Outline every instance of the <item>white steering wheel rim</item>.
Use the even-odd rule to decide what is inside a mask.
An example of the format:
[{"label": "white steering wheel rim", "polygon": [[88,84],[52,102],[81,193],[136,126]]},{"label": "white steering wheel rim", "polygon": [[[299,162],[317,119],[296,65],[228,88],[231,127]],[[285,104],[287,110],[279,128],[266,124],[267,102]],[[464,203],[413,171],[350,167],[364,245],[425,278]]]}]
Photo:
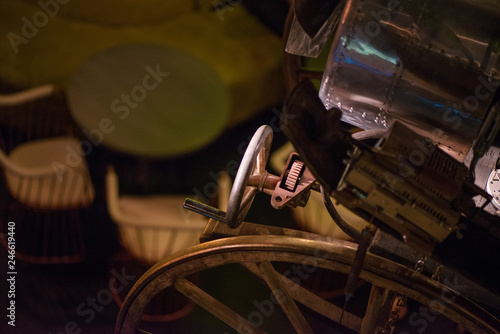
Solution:
[{"label": "white steering wheel rim", "polygon": [[267,125],[263,125],[254,134],[243,156],[232,187],[228,203],[226,215],[226,222],[229,227],[234,228],[238,227],[245,217],[250,206],[251,202],[246,206],[246,210],[241,208],[242,203],[247,187],[248,181],[251,175],[258,175],[264,172],[267,161],[270,153],[273,136],[273,132],[271,127]]}]

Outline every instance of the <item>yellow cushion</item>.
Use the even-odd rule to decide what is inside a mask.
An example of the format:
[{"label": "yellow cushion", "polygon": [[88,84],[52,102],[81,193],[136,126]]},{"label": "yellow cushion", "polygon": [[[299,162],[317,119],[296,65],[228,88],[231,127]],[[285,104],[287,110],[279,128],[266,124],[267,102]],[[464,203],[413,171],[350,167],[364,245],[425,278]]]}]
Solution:
[{"label": "yellow cushion", "polygon": [[51,83],[66,87],[73,73],[91,56],[105,49],[118,45],[130,43],[150,43],[173,47],[188,52],[204,61],[216,71],[228,88],[232,99],[232,117],[229,124],[235,124],[266,108],[279,104],[285,98],[282,75],[282,45],[281,38],[271,32],[254,17],[249,14],[242,5],[236,5],[225,10],[189,12],[171,19],[149,23],[120,25],[99,24],[89,21],[72,19],[64,14],[51,17],[39,7],[15,0],[0,1],[0,10],[3,18],[0,22],[0,31],[8,32],[6,38],[0,39],[0,77],[3,81],[19,87],[30,87],[46,83]]}]

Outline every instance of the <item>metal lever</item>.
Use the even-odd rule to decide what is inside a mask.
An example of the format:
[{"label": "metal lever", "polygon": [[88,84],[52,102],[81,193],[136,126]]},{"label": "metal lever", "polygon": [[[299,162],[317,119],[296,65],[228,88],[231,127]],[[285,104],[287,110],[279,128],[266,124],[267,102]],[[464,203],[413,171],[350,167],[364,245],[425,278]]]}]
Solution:
[{"label": "metal lever", "polygon": [[184,201],[183,208],[184,208],[197,213],[216,220],[225,223],[226,221],[226,212],[205,204],[188,198]]}]

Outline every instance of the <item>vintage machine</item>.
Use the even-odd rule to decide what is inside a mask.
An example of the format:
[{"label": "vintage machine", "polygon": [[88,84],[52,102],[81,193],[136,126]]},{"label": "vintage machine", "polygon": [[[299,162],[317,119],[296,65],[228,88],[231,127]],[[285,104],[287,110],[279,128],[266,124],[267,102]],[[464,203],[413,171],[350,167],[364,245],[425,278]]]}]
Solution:
[{"label": "vintage machine", "polygon": [[[498,131],[500,127],[500,3],[488,0],[473,1],[465,0],[448,1],[384,0],[295,0],[288,23],[285,62],[286,81],[289,91],[281,113],[281,128],[295,148],[280,175],[273,175],[266,170],[273,134],[272,128],[264,125],[256,131],[246,150],[234,180],[226,211],[187,198],[184,207],[211,218],[201,238],[202,244],[161,261],[140,279],[129,295],[119,315],[115,333],[134,333],[139,326],[141,313],[160,288],[174,288],[240,333],[263,333],[262,323],[237,313],[186,279],[187,275],[237,262],[265,283],[297,333],[313,333],[315,328],[308,315],[314,313],[337,324],[331,327],[340,332],[391,333],[408,298],[423,305],[409,317],[439,305],[440,313],[473,333],[500,333],[500,168]],[[332,219],[354,242],[347,241],[301,231],[246,222],[245,218],[258,191],[268,194],[273,208],[307,206],[312,192],[319,192]],[[306,278],[325,271],[346,274],[343,307],[311,287]],[[371,283],[369,297],[362,315],[353,314],[347,306],[361,281]],[[363,229],[356,228],[338,212],[335,204],[340,204],[367,222]],[[460,286],[440,282],[440,273],[443,267],[466,282]],[[326,51],[326,60],[318,74],[308,66],[307,58],[321,58]],[[423,267],[427,258],[435,262],[435,272],[430,274]],[[291,268],[307,269],[309,274],[290,277]]]}]

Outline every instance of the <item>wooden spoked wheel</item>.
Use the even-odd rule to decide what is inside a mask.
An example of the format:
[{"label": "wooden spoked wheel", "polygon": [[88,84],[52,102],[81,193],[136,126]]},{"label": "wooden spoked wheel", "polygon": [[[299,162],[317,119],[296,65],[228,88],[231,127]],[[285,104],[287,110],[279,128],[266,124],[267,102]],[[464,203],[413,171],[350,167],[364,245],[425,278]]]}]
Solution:
[{"label": "wooden spoked wheel", "polygon": [[[329,300],[325,300],[301,285],[302,281],[319,269],[342,273],[349,273],[357,245],[336,239],[327,240],[323,237],[313,240],[287,236],[261,235],[230,237],[204,243],[181,252],[160,262],[143,275],[129,293],[120,311],[114,334],[154,333],[142,328],[141,316],[149,301],[161,291],[168,288],[175,289],[190,299],[227,325],[220,333],[233,329],[241,333],[259,333],[276,332],[265,325],[276,323],[272,318],[284,314],[292,329],[283,328],[280,332],[317,333],[335,329],[343,333],[377,333],[386,322],[396,294],[405,296],[422,304],[437,308],[439,313],[474,333],[496,333],[500,325],[498,320],[475,304],[436,281],[406,267],[369,253],[366,258],[360,274],[361,279],[371,284],[371,290],[364,310],[360,316],[346,311],[339,326],[342,311],[342,307]],[[211,295],[204,290],[201,284],[195,285],[185,278],[189,275],[215,269],[223,271],[224,266],[240,264],[250,272],[250,276],[269,288],[266,300],[255,299],[243,313],[236,312],[233,306],[226,306],[217,295]],[[241,302],[240,295],[248,292],[248,288],[242,284],[245,280],[223,275],[217,276],[218,283],[234,289],[228,292],[231,300]],[[287,272],[278,270],[283,263],[297,269]],[[251,295],[258,296],[253,290]],[[260,312],[260,318],[255,315]]]}]

